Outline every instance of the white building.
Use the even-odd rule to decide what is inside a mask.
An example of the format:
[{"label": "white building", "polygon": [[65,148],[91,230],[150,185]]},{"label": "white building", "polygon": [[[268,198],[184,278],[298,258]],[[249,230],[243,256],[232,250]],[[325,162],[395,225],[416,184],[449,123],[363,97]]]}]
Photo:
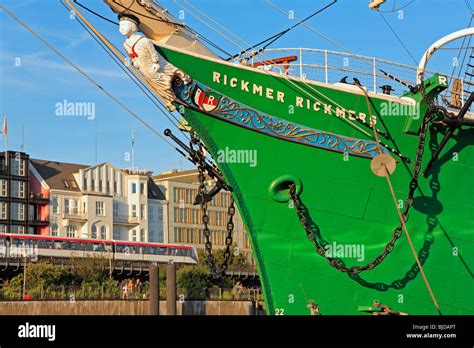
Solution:
[{"label": "white building", "polygon": [[54,236],[82,238],[123,240],[128,241],[155,242],[163,242],[164,238],[163,230],[167,230],[167,203],[164,196],[154,183],[148,172],[140,171],[121,170],[107,163],[91,166],[31,159],[31,171],[41,182],[42,186],[50,190],[50,234]]}]

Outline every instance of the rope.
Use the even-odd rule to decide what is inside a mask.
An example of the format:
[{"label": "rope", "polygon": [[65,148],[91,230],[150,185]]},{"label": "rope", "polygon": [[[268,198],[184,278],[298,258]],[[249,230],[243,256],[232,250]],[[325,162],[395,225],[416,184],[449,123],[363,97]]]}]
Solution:
[{"label": "rope", "polygon": [[[223,49],[219,46],[214,43],[213,42],[189,27],[187,25],[176,22],[167,21],[157,17],[153,17],[145,15],[133,10],[132,9],[121,4],[116,2],[117,1],[113,0],[114,3],[124,8],[123,12],[128,11],[143,17],[146,18],[157,21],[178,26],[186,30],[187,30],[194,35],[199,37],[223,53],[229,56],[231,56],[231,54]],[[133,1],[130,6],[130,8],[133,3]]]},{"label": "rope", "polygon": [[1,4],[0,3],[0,7],[17,22],[33,35],[50,49],[57,55],[94,85],[107,95],[122,108],[130,114],[147,128],[151,131],[166,143],[174,149],[181,153],[183,153],[151,126],[138,115],[117,99],[114,95],[93,79],[79,67],[38,34]]},{"label": "rope", "polygon": [[108,17],[103,16],[78,2],[77,0],[73,0],[74,2],[75,3],[82,8],[98,17],[108,22],[118,26],[120,24],[116,22],[107,18]]},{"label": "rope", "polygon": [[[295,28],[310,19],[322,12],[333,5],[338,1],[334,0],[330,3],[319,10],[308,16],[301,21],[278,33],[254,45],[253,45],[237,54],[232,57],[231,59],[238,57],[245,53],[247,53],[249,49],[259,46],[266,43],[261,49],[252,55],[252,57],[256,56],[259,53],[263,51],[270,45]],[[185,0],[186,4],[188,2]]]},{"label": "rope", "polygon": [[[311,31],[315,34],[319,36],[346,52],[353,54],[351,51],[337,42],[331,39],[315,29],[309,25],[303,22],[295,17],[293,17],[293,20],[297,22],[302,24],[302,26]],[[263,1],[272,7],[279,12],[286,16],[289,14],[269,0],[265,0]],[[369,58],[366,59],[368,60],[363,59],[363,61],[368,63],[368,64],[372,65]]]},{"label": "rope", "polygon": [[[442,315],[441,311],[435,296],[417,254],[410,235],[405,222],[403,218],[399,207],[397,198],[391,181],[389,172],[385,163],[383,163],[384,171],[385,176],[389,187],[398,216],[406,235],[412,252],[416,262],[419,268],[424,281],[426,287],[437,310],[440,315]],[[367,93],[360,84],[356,84],[364,93],[369,113],[370,120],[372,120],[372,114],[371,110],[369,97]],[[374,136],[378,145],[378,151],[380,151],[380,147],[377,133],[374,126],[372,122],[370,122],[374,132]]]},{"label": "rope", "polygon": [[417,62],[416,59],[414,57],[403,42],[396,32],[385,18],[381,12],[379,12],[380,17],[381,17],[391,31],[408,54],[414,62],[416,66]]},{"label": "rope", "polygon": [[[85,31],[89,33],[89,34],[107,54],[119,67],[137,86],[145,95],[157,108],[170,122],[173,126],[181,132],[185,138],[189,140],[189,137],[178,127],[179,121],[173,114],[167,111],[164,107],[161,102],[151,90],[139,79],[134,78],[130,71],[124,67],[121,60],[113,54],[109,48],[105,46],[83,22],[78,18],[76,18],[77,21]],[[60,1],[66,9],[70,10],[62,0]],[[174,120],[174,121],[168,116],[170,115]],[[115,50],[117,48],[114,46]]]}]

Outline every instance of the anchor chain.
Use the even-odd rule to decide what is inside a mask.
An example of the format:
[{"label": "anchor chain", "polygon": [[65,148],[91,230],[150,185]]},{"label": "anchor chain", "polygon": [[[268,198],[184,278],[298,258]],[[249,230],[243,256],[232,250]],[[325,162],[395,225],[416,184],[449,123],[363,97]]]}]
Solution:
[{"label": "anchor chain", "polygon": [[[305,231],[308,238],[316,248],[317,253],[321,256],[327,259],[328,263],[339,271],[354,274],[358,274],[364,271],[374,269],[384,260],[387,255],[391,253],[397,240],[401,237],[403,224],[401,223],[393,230],[391,240],[385,246],[382,252],[374,259],[363,266],[358,266],[346,267],[343,261],[339,259],[327,256],[325,247],[317,240],[316,234],[311,227],[308,221],[308,216],[302,208],[302,203],[296,192],[296,188],[294,184],[289,184],[289,193],[299,220]],[[413,172],[409,187],[409,191],[405,203],[405,208],[402,214],[403,222],[406,223],[409,217],[409,212],[414,202],[414,193],[418,186],[419,174],[421,169],[426,137],[427,126],[431,119],[433,113],[436,112],[436,106],[429,102],[429,108],[420,127],[419,140],[416,153],[416,159],[413,168]]]},{"label": "anchor chain", "polygon": [[193,131],[190,132],[191,140],[190,145],[192,149],[195,144],[199,150],[196,151],[198,159],[196,165],[197,165],[199,181],[198,195],[200,196],[200,206],[202,217],[203,229],[205,240],[205,248],[207,255],[207,261],[208,267],[214,278],[221,278],[226,273],[231,256],[230,250],[233,242],[233,236],[234,224],[233,220],[235,213],[235,206],[233,197],[231,196],[227,214],[228,218],[227,225],[227,233],[225,242],[226,246],[223,254],[224,256],[222,264],[218,269],[215,257],[212,251],[211,232],[209,228],[208,201],[205,199],[207,194],[206,181],[206,176],[204,166],[204,159],[205,157],[202,143],[195,135]]}]

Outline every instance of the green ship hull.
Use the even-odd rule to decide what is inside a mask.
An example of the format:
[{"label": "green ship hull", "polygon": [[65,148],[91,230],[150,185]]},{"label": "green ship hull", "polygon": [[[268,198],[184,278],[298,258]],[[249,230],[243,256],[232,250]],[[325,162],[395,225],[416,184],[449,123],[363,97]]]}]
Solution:
[{"label": "green ship hull", "polygon": [[[206,58],[167,47],[157,47],[166,59],[208,88],[207,92],[225,96],[249,108],[300,127],[294,132],[281,132],[267,123],[268,132],[262,132],[261,127],[250,122],[238,125],[230,119],[214,118],[212,112],[189,107],[180,111],[203,141],[214,159],[218,158],[223,149],[256,150],[257,158],[255,165],[224,160],[217,163],[233,193],[247,229],[256,260],[263,289],[267,313],[273,315],[309,315],[308,302],[313,299],[322,315],[346,315],[370,313],[375,300],[393,309],[410,315],[437,314],[404,232],[393,250],[377,268],[354,275],[340,272],[319,255],[309,240],[288,197],[288,188],[275,186],[276,181],[294,178],[301,183],[300,197],[325,241],[337,248],[350,246],[357,255],[335,254],[349,266],[361,266],[378,256],[392,237],[392,231],[400,222],[386,178],[377,176],[370,170],[371,156],[362,155],[348,144],[327,143],[322,146],[310,146],[304,132],[318,130],[325,133],[372,142],[372,130],[354,119],[368,120],[369,113],[364,93],[356,88],[315,83],[311,87],[299,80],[292,80],[256,69]],[[474,265],[474,186],[470,184],[474,173],[473,129],[458,131],[449,142],[427,178],[421,177],[407,224],[414,246],[443,314],[474,314],[474,287],[472,270]],[[391,139],[379,139],[390,148],[410,159],[409,164],[396,154],[391,154],[399,163],[390,178],[401,210],[408,192],[419,138],[418,130],[427,107],[419,94],[408,95],[417,103],[409,107],[399,98],[370,94],[372,113],[376,116],[378,128],[388,132]],[[428,162],[444,134],[430,125],[428,129],[422,167]],[[426,90],[431,99],[445,88],[439,76],[432,76]],[[329,104],[335,112],[337,105],[351,111],[338,116],[329,114]],[[315,104],[309,95],[316,96],[320,102]],[[415,110],[419,110],[421,117],[413,117]]]}]

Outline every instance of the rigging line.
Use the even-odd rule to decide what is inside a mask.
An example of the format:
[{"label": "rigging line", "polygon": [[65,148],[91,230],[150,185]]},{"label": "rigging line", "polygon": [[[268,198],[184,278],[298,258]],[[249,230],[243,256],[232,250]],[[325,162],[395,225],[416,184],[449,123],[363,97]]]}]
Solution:
[{"label": "rigging line", "polygon": [[[111,53],[100,41],[82,22],[83,21],[78,20],[78,22],[92,37],[106,53],[120,68],[137,86],[145,95],[157,108],[170,122],[174,126],[180,131],[183,132],[177,125],[179,121],[172,113],[167,111],[162,105],[161,102],[145,84],[140,80],[135,78],[128,69],[125,68],[120,60]],[[168,116],[169,114],[176,122],[176,123]]]},{"label": "rigging line", "polygon": [[464,50],[473,49],[474,47],[474,46],[469,46],[465,47],[441,47],[437,49],[439,50]]},{"label": "rigging line", "polygon": [[[99,45],[112,59],[125,73],[150,100],[167,119],[169,120],[171,124],[179,130],[188,141],[189,139],[185,133],[176,125],[180,122],[173,114],[163,107],[161,100],[157,97],[151,89],[140,79],[133,75],[133,73],[128,69],[124,67],[122,59],[115,55],[110,47],[106,47],[105,43],[100,40],[98,36],[89,29],[83,21],[76,17],[75,18],[78,22],[91,36]],[[62,5],[69,11],[72,10],[63,2],[65,1],[61,0]],[[108,42],[118,53],[119,51],[112,43]],[[171,120],[169,116],[171,116],[176,122],[176,124]]]},{"label": "rigging line", "polygon": [[[326,36],[309,25],[294,17],[293,20],[298,21],[296,22],[302,23],[302,26],[311,31],[325,40],[340,48],[348,53],[355,54],[347,48],[343,46],[337,42]],[[276,5],[269,0],[265,0],[263,1],[276,10],[281,13],[285,16],[287,16],[287,12],[286,12],[281,8]],[[370,58],[365,59],[364,57],[363,60],[364,61],[371,65]]]},{"label": "rigging line", "polygon": [[118,26],[120,24],[98,13],[83,5],[76,0],[73,0],[77,5],[89,12],[106,21],[113,24]]},{"label": "rigging line", "polygon": [[[184,0],[183,1],[183,2],[200,14],[202,16],[208,19],[212,22],[217,26],[225,31],[239,41],[246,45],[248,45],[248,43],[243,40],[225,27],[216,21],[211,17],[207,15],[189,2],[190,1]],[[265,42],[278,36],[280,34],[275,34],[277,35],[274,35],[270,38],[266,39]],[[233,55],[235,56],[229,56],[231,57],[229,60],[233,59],[237,56]],[[250,47],[255,49],[255,46],[257,46],[261,44],[261,42],[253,47]],[[238,48],[242,48],[242,46],[235,44]],[[183,8],[180,4],[179,7]]]},{"label": "rigging line", "polygon": [[464,0],[465,3],[472,15],[473,11],[474,12],[472,7],[469,2],[469,0]]},{"label": "rigging line", "polygon": [[[158,98],[148,88],[141,80],[134,78],[130,71],[124,67],[123,68],[122,62],[109,51],[95,36],[79,19],[78,22],[94,39],[100,46],[112,59],[120,68],[137,86],[145,95],[170,122],[177,129],[189,140],[184,132],[178,127],[179,121],[174,115],[166,110],[161,104]],[[169,114],[176,122],[176,123],[168,116]]]},{"label": "rigging line", "polygon": [[171,25],[179,26],[180,27],[184,28],[186,27],[183,23],[174,22],[164,19],[157,17],[153,17],[145,15],[131,9],[131,7],[135,1],[135,0],[131,2],[130,6],[128,7],[125,6],[115,0],[111,0],[114,4],[118,5],[124,9],[120,14],[124,14],[127,10],[133,13],[138,14],[142,17],[149,19],[155,20],[161,22]]},{"label": "rigging line", "polygon": [[[419,259],[413,244],[410,234],[408,230],[404,219],[401,212],[396,194],[394,190],[388,169],[386,164],[382,163],[384,168],[384,172],[395,207],[397,211],[398,217],[401,223],[407,237],[413,255],[422,275],[425,285],[439,314],[442,315],[441,311],[433,291],[427,278],[422,265]],[[370,104],[370,98],[367,93],[360,84],[356,84],[361,90],[364,93],[368,109],[370,120],[372,120],[372,113]],[[372,121],[370,123],[372,127],[378,148],[377,149],[378,152],[381,153],[381,148],[375,126]]]},{"label": "rigging line", "polygon": [[6,7],[0,4],[0,8],[1,8],[16,21],[39,40],[49,48],[61,58],[89,81],[106,94],[120,106],[135,118],[147,128],[159,137],[165,142],[172,147],[178,151],[182,152],[178,149],[170,142],[145,121],[115,97],[106,89],[92,78],[79,67],[68,58],[65,56],[47,41],[34,31],[6,8]]},{"label": "rigging line", "polygon": [[[459,69],[457,77],[459,78],[461,73],[461,71],[467,56],[467,50],[465,50],[464,53],[463,59],[461,65],[460,64]],[[467,41],[467,46],[469,46],[471,42],[472,36],[469,36],[468,43]],[[472,22],[474,15],[474,14],[471,14],[470,22],[469,23],[469,27]],[[466,39],[466,37],[463,38]]]},{"label": "rigging line", "polygon": [[[182,5],[177,2],[176,0],[172,0],[174,4],[180,7],[192,16],[212,30],[229,42],[233,44],[235,46],[239,48],[239,47],[242,47],[224,34],[218,30],[214,28],[209,24],[201,19],[196,15],[190,11]],[[228,55],[231,56],[233,55]]]},{"label": "rigging line", "polygon": [[[463,48],[466,40],[466,36],[464,36],[461,44],[461,48],[460,48],[456,59],[457,63],[459,63],[459,59],[462,53]],[[450,78],[449,76],[449,80],[448,85],[450,85],[454,76],[455,73],[458,66],[458,64],[454,65],[453,64],[453,68]],[[473,14],[471,14],[470,19],[468,25],[469,28],[471,24],[473,19]],[[459,67],[459,72],[457,76],[458,77],[460,76],[460,72],[462,68],[462,66]],[[446,97],[448,93],[448,90],[446,90],[444,94]],[[469,47],[469,42],[467,46]]]},{"label": "rigging line", "polygon": [[[306,90],[304,89],[295,82],[291,80],[288,76],[278,72],[273,72],[283,78],[292,85],[294,86],[315,101],[322,102],[320,100]],[[336,111],[331,110],[331,113],[338,119],[352,127],[370,138],[372,138],[371,134],[367,132],[356,124],[345,118],[336,116]],[[317,93],[336,106],[346,111],[348,110],[331,99],[323,93],[319,91],[309,84],[300,80],[304,86],[305,86]],[[205,21],[190,11],[190,10],[173,0],[173,2],[191,15],[214,31],[220,33],[220,32]],[[225,38],[238,47],[243,48],[233,41],[229,39],[224,35]],[[239,38],[239,41],[243,41],[246,44],[246,42]],[[205,17],[212,18],[204,14]],[[234,34],[231,34],[235,37],[238,37]],[[263,54],[264,57],[269,58]]]},{"label": "rigging line", "polygon": [[[148,88],[141,80],[135,79],[129,70],[122,66],[122,62],[109,51],[100,41],[85,25],[82,21],[77,18],[76,19],[78,22],[91,36],[99,45],[125,73],[150,100],[163,114],[170,122],[174,126],[189,140],[186,135],[177,125],[179,121],[173,114],[165,110],[158,98]],[[175,123],[170,119],[168,115],[172,116],[176,122]],[[70,10],[62,1],[61,2],[66,9]]]},{"label": "rigging line", "polygon": [[226,55],[231,56],[231,54],[204,36],[198,33],[198,32],[184,24],[176,22],[167,21],[157,17],[153,17],[145,15],[126,7],[123,5],[113,0],[114,3],[120,6],[125,9],[122,13],[126,11],[128,11],[143,17],[149,19],[169,24],[173,24],[179,26],[184,29],[188,31],[193,35],[198,37],[202,39],[209,44]]},{"label": "rigging line", "polygon": [[405,5],[402,6],[398,8],[394,8],[396,7],[396,1],[394,1],[394,5],[392,9],[393,10],[387,10],[381,11],[383,10],[378,10],[378,12],[385,13],[390,13],[397,12],[404,9],[414,3],[417,0],[413,0],[411,1]]},{"label": "rigging line", "polygon": [[280,32],[256,44],[251,46],[235,55],[231,59],[238,57],[248,52],[249,49],[254,49],[262,44],[266,43],[258,52],[263,51],[267,47],[279,39],[290,31],[317,15],[333,5],[338,1],[334,0],[330,3],[319,10],[308,16],[299,22]]},{"label": "rigging line", "polygon": [[414,62],[416,66],[418,63],[406,46],[396,32],[392,27],[388,21],[386,19],[380,11],[379,14],[380,16],[400,43],[408,54],[412,59]]}]

